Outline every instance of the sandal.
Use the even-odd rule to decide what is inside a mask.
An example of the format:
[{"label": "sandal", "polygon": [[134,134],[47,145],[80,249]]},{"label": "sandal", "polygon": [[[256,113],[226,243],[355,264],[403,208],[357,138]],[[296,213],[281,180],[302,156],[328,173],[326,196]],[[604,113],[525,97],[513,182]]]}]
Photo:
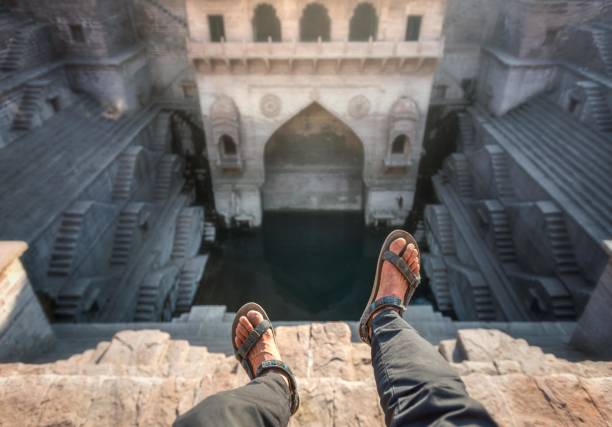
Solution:
[{"label": "sandal", "polygon": [[[239,309],[235,316],[232,327],[232,343],[236,357],[243,367],[251,380],[261,375],[265,370],[272,369],[279,369],[286,373],[289,380],[289,386],[291,394],[291,415],[295,414],[299,407],[300,401],[297,389],[297,382],[290,368],[283,362],[279,360],[266,360],[259,365],[254,372],[248,359],[247,355],[267,330],[271,329],[276,344],[275,332],[268,316],[264,309],[257,304],[252,302],[244,305]],[[246,316],[250,310],[259,312],[262,316],[264,320],[257,325],[249,334],[239,349],[235,344],[236,329],[241,316]]]},{"label": "sandal", "polygon": [[[375,279],[370,297],[360,320],[359,328],[359,332],[361,340],[371,346],[371,338],[369,332],[369,324],[374,313],[384,307],[398,308],[402,316],[406,307],[420,283],[420,275],[414,274],[406,263],[403,258],[404,253],[410,243],[414,244],[418,252],[419,249],[415,239],[410,233],[402,230],[395,230],[388,235],[383,244],[379,255]],[[386,296],[374,301],[379,289],[381,272],[384,261],[387,261],[394,265],[407,281],[408,287],[403,301],[396,297],[390,296]],[[399,238],[403,238],[407,242],[398,255],[389,250],[391,243]]]}]

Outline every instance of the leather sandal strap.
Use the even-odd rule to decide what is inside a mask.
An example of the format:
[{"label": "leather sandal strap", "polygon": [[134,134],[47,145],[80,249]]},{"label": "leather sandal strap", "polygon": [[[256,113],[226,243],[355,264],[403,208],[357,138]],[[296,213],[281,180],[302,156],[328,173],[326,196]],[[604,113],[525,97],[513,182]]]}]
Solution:
[{"label": "leather sandal strap", "polygon": [[383,254],[382,259],[389,262],[396,267],[396,268],[404,277],[407,281],[409,289],[416,288],[420,283],[420,275],[415,275],[412,271],[410,267],[401,256],[394,253],[390,251],[385,251]]},{"label": "leather sandal strap", "polygon": [[249,352],[253,347],[259,340],[267,330],[272,328],[272,323],[268,320],[264,319],[251,331],[241,346],[237,349],[235,353],[236,357],[239,361],[246,360]]},{"label": "leather sandal strap", "polygon": [[373,314],[381,309],[386,307],[398,309],[400,311],[400,315],[403,315],[405,308],[401,299],[393,296],[385,296],[371,303],[365,310],[360,320],[359,329],[360,339],[371,346],[371,338],[369,332],[369,327],[371,320]]},{"label": "leather sandal strap", "polygon": [[298,392],[297,382],[293,373],[289,367],[283,362],[279,360],[267,360],[262,362],[257,369],[255,376],[258,377],[266,370],[273,369],[278,369],[283,371],[286,373],[289,380],[289,386],[291,394],[291,415],[295,414],[298,409],[300,404],[300,400]]}]

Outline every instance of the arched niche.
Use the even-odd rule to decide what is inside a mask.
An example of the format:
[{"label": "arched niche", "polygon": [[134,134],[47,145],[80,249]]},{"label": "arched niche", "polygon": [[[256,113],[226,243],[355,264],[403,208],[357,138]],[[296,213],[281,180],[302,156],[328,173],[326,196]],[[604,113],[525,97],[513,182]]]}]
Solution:
[{"label": "arched niche", "polygon": [[391,149],[391,154],[405,154],[410,143],[409,139],[406,135],[402,134],[396,136],[392,142]]},{"label": "arched niche", "polygon": [[256,42],[265,42],[269,41],[278,42],[282,41],[281,23],[277,16],[275,8],[267,3],[261,3],[255,9],[252,21],[253,31],[253,40]]},{"label": "arched niche", "polygon": [[239,112],[235,104],[232,99],[226,96],[221,96],[211,105],[209,118],[212,136],[212,140],[216,143],[218,155],[218,163],[223,169],[232,170],[242,170],[242,162],[240,150]]},{"label": "arched niche", "polygon": [[376,40],[378,25],[378,18],[374,7],[371,3],[365,2],[357,5],[354,11],[350,22],[349,35],[349,41],[361,41]]},{"label": "arched niche", "polygon": [[300,41],[305,42],[315,42],[321,39],[321,41],[330,41],[331,37],[331,20],[326,7],[319,3],[309,3],[304,9],[300,21]]},{"label": "arched niche", "polygon": [[387,143],[387,154],[385,160],[385,165],[387,169],[409,167],[412,163],[412,143],[417,140],[420,117],[420,113],[416,101],[406,96],[400,98],[392,105],[389,115],[389,119]]}]

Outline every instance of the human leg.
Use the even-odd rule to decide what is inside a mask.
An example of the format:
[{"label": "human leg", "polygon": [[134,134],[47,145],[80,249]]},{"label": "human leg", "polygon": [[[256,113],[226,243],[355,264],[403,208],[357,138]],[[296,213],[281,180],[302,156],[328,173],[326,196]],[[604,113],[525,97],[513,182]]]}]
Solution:
[{"label": "human leg", "polygon": [[240,426],[267,427],[283,427],[288,425],[290,414],[290,397],[289,388],[282,375],[275,372],[268,372],[260,377],[256,378],[246,385],[236,389],[223,392],[208,397],[175,421],[174,427],[186,427],[209,426],[213,427]]},{"label": "human leg", "polygon": [[245,386],[210,396],[176,421],[175,426],[226,426],[230,425],[245,426],[287,426],[290,416],[299,408],[299,399],[296,382],[289,368],[282,362],[271,324],[263,308],[253,302],[245,305],[238,311],[232,327],[233,342],[236,355],[252,381]]},{"label": "human leg", "polygon": [[380,256],[373,290],[360,324],[360,334],[363,340],[372,345],[372,359],[378,391],[387,424],[392,426],[411,425],[496,425],[482,405],[470,398],[460,377],[432,346],[417,333],[401,316],[420,281],[420,265],[418,249],[412,236],[402,231],[395,231],[387,238]]}]

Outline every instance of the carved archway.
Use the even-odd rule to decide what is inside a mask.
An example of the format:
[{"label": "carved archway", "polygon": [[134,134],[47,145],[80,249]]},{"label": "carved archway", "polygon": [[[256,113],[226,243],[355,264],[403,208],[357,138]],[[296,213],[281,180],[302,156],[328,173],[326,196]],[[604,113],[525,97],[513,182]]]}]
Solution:
[{"label": "carved archway", "polygon": [[312,103],[290,119],[272,135],[265,146],[264,156],[265,183],[262,190],[264,210],[361,210],[363,206],[363,179],[364,151],[362,142],[352,129],[318,103]]},{"label": "carved archway", "polygon": [[358,4],[355,9],[350,22],[349,37],[349,41],[367,41],[371,38],[376,41],[378,24],[378,20],[375,8],[372,4],[366,2]]},{"label": "carved archway", "polygon": [[253,28],[253,39],[257,42],[266,42],[270,40],[274,42],[280,42],[282,38],[281,31],[281,24],[278,18],[274,7],[265,3],[261,3],[255,9],[252,22]]},{"label": "carved archway", "polygon": [[321,39],[321,41],[330,41],[331,35],[331,20],[326,7],[319,3],[309,3],[304,9],[300,21],[300,40],[303,42],[315,42]]}]

